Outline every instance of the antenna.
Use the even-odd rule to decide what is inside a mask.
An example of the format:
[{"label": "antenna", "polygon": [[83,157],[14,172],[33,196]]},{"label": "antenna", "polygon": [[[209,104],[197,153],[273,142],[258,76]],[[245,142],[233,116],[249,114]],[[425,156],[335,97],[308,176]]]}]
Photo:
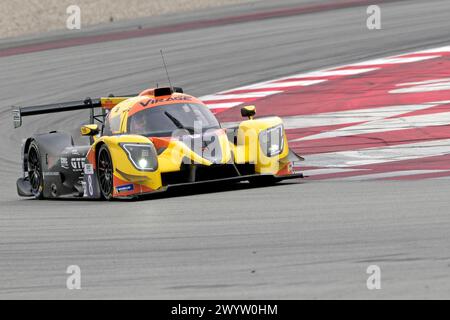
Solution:
[{"label": "antenna", "polygon": [[165,69],[169,84],[171,89],[173,88],[170,78],[169,74],[165,60],[162,48],[160,51],[163,62],[163,64]]}]

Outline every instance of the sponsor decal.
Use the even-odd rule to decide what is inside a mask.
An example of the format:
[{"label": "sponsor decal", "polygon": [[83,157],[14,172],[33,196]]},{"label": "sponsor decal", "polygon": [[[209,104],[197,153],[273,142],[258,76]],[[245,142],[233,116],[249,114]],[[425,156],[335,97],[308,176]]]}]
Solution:
[{"label": "sponsor decal", "polygon": [[91,164],[85,164],[84,168],[84,172],[86,175],[90,175],[94,174],[94,172],[93,165]]},{"label": "sponsor decal", "polygon": [[63,154],[66,155],[73,155],[80,156],[80,152],[79,151],[76,147],[68,147],[64,150]]},{"label": "sponsor decal", "polygon": [[22,123],[21,115],[21,111],[19,110],[13,110],[13,121],[15,128],[20,127]]},{"label": "sponsor decal", "polygon": [[64,169],[69,169],[69,165],[68,158],[64,157],[63,156],[60,160],[61,166]]},{"label": "sponsor decal", "polygon": [[144,102],[140,102],[140,104],[144,107],[146,107],[151,104],[155,104],[164,102],[177,101],[188,101],[192,100],[191,98],[187,97],[169,97],[171,98],[159,99],[150,99]]},{"label": "sponsor decal", "polygon": [[116,187],[117,192],[123,192],[130,191],[134,190],[134,185],[132,184],[128,184],[130,185],[125,185]]},{"label": "sponsor decal", "polygon": [[80,172],[84,170],[86,158],[82,157],[66,158],[68,157],[61,157],[60,160],[60,164],[62,168],[67,170],[70,169],[75,172]]},{"label": "sponsor decal", "polygon": [[72,148],[71,150],[71,154],[74,155],[78,155],[79,157],[80,153],[76,148]]},{"label": "sponsor decal", "polygon": [[71,161],[71,166],[73,170],[73,171],[77,172],[78,171],[82,171],[84,169],[85,163],[85,158],[72,158]]}]

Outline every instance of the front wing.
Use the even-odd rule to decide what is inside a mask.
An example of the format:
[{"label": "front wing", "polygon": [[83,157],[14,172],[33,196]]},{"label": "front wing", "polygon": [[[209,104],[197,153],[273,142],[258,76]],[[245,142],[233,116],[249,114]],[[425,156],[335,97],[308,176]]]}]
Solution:
[{"label": "front wing", "polygon": [[285,180],[300,179],[305,177],[302,173],[294,173],[296,174],[284,175],[280,176],[270,175],[263,175],[259,174],[238,176],[226,178],[207,180],[201,181],[172,184],[151,192],[146,192],[139,194],[131,196],[118,196],[114,198],[121,199],[128,199],[138,197],[145,196],[178,190],[181,190],[191,188],[200,188],[204,186],[219,185],[223,185],[245,181],[259,182],[263,182],[263,183],[268,181],[276,183]]}]

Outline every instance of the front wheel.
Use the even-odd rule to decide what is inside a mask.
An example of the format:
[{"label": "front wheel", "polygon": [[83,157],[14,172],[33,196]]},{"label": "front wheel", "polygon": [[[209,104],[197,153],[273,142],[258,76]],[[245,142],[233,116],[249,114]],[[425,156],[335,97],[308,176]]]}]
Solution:
[{"label": "front wheel", "polygon": [[101,194],[102,198],[107,200],[111,200],[113,196],[113,165],[111,156],[109,151],[106,145],[102,145],[99,151],[97,165],[98,163],[98,176]]},{"label": "front wheel", "polygon": [[39,148],[35,142],[32,142],[29,149],[28,154],[27,164],[28,170],[28,177],[31,185],[31,189],[32,193],[35,198],[40,200],[44,198],[44,184],[42,170],[41,159],[40,155]]}]

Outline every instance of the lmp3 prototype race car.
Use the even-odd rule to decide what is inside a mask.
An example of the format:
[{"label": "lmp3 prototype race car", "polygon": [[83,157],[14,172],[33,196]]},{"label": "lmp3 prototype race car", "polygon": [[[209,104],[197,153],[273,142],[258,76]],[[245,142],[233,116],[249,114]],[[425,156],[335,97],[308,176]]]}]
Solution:
[{"label": "lmp3 prototype race car", "polygon": [[[165,191],[174,187],[217,182],[221,183],[247,181],[254,184],[265,185],[288,179],[301,178],[302,174],[294,172],[293,163],[303,159],[289,149],[282,121],[279,117],[254,118],[255,106],[248,106],[241,109],[241,114],[248,119],[231,128],[223,128],[207,106],[195,97],[185,94],[181,88],[167,87],[146,90],[135,96],[110,97],[21,108],[13,107],[14,128],[20,127],[24,116],[86,109],[90,109],[90,124],[81,126],[81,135],[90,138],[90,145],[75,146],[71,135],[64,132],[53,131],[43,134],[36,134],[25,140],[22,146],[23,177],[17,180],[18,195],[37,199],[70,197],[96,199],[133,198],[152,193]],[[101,107],[101,113],[94,112]]]}]

